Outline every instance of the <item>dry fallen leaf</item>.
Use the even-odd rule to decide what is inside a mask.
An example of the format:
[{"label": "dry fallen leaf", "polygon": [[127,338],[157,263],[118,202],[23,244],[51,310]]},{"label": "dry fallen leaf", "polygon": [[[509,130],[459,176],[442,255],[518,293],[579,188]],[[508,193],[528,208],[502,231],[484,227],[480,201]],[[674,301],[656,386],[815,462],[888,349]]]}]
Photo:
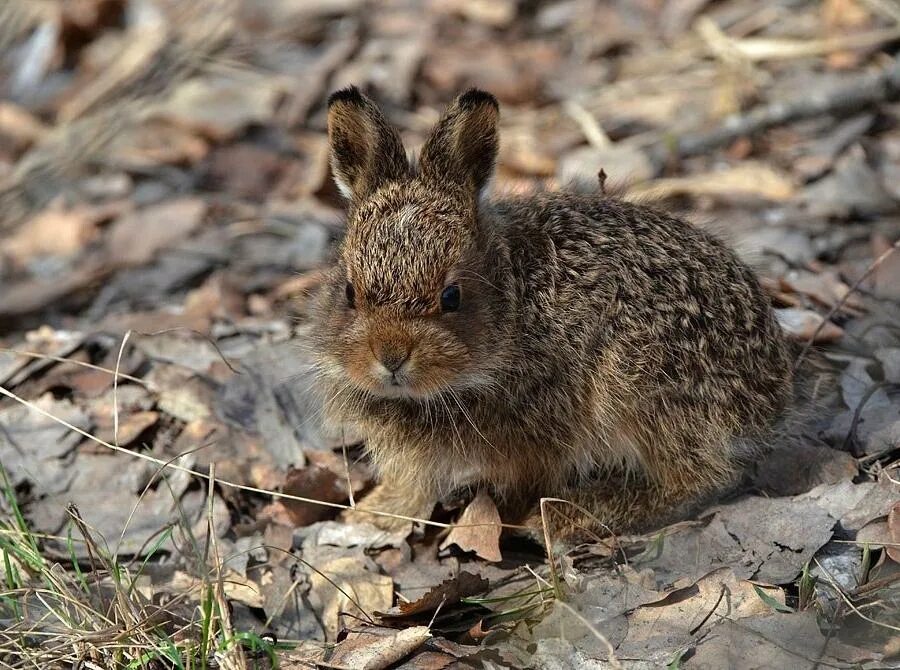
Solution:
[{"label": "dry fallen leaf", "polygon": [[[336,473],[329,469],[317,466],[309,466],[302,468],[291,468],[286,475],[282,489],[285,494],[340,504],[348,499],[345,481]],[[266,507],[263,514],[278,518],[283,513],[291,526],[306,526],[335,515],[334,509],[321,505],[316,505],[295,500],[284,499],[275,501]]]},{"label": "dry fallen leaf", "polygon": [[830,271],[815,273],[802,270],[793,270],[781,280],[781,287],[787,290],[802,294],[810,297],[825,307],[832,308],[837,304],[841,303],[843,311],[856,311],[864,309],[864,303],[858,295],[850,293],[850,287],[842,281],[836,271]]},{"label": "dry fallen leaf", "polygon": [[892,544],[886,545],[886,550],[889,557],[896,563],[900,563],[900,501],[893,505],[888,515],[887,523],[889,534],[889,542]]},{"label": "dry fallen leaf", "polygon": [[788,337],[798,342],[807,342],[815,335],[814,343],[830,343],[839,340],[843,335],[844,330],[830,321],[820,327],[824,319],[821,315],[811,310],[799,308],[781,308],[774,310],[777,320]]},{"label": "dry fallen leaf", "polygon": [[695,655],[690,660],[688,667],[707,668],[781,668],[818,667],[862,667],[865,660],[878,660],[880,654],[847,645],[835,639],[826,638],[820,631],[814,610],[796,613],[773,613],[736,620],[731,617],[725,617],[715,632],[708,635],[701,641]]},{"label": "dry fallen leaf", "polygon": [[[260,586],[252,580],[232,570],[227,570],[222,575],[222,584],[225,595],[228,599],[242,603],[250,607],[260,608],[264,606]],[[192,593],[196,596],[200,594],[207,585],[206,582],[181,570],[176,570],[167,586],[182,594]]]},{"label": "dry fallen leaf", "polygon": [[53,205],[23,223],[14,233],[0,242],[0,254],[9,254],[17,263],[23,263],[35,256],[46,255],[66,256],[78,252],[95,236],[98,220],[95,209],[83,207],[68,209]]},{"label": "dry fallen leaf", "polygon": [[279,81],[256,76],[236,77],[221,76],[202,79],[191,79],[179,85],[161,110],[160,116],[201,132],[216,141],[224,141],[234,136],[251,123],[264,121],[270,118],[283,85]]},{"label": "dry fallen leaf", "polygon": [[[0,459],[14,487],[27,481],[44,496],[65,491],[76,470],[64,462],[64,458],[80,441],[80,436],[54,421],[24,406],[10,405],[0,411]],[[57,400],[49,392],[32,401],[36,407],[81,429],[90,429],[90,419],[81,407],[68,400]]]},{"label": "dry fallen leaf", "polygon": [[8,138],[15,143],[14,148],[19,151],[41,140],[48,132],[47,126],[36,117],[23,108],[11,102],[5,101],[0,101],[0,137]]},{"label": "dry fallen leaf", "polygon": [[100,426],[96,431],[97,437],[105,441],[123,446],[129,445],[133,442],[146,430],[156,424],[159,418],[159,413],[155,411],[136,411],[138,412],[120,414],[118,422],[118,432],[114,431],[115,425],[111,423]]},{"label": "dry fallen leaf", "polygon": [[718,197],[751,196],[779,202],[789,200],[795,193],[794,183],[789,176],[765,164],[748,162],[724,170],[683,177],[660,179],[629,189],[628,194],[629,198],[666,198],[679,195],[709,196]]},{"label": "dry fallen leaf", "polygon": [[488,580],[468,572],[460,572],[456,577],[446,580],[432,589],[415,601],[402,604],[385,611],[375,612],[380,618],[394,620],[414,617],[423,614],[429,614],[442,607],[459,602],[462,598],[469,597],[484,592],[488,587]]},{"label": "dry fallen leaf", "polygon": [[[822,4],[821,13],[826,35],[831,38],[839,38],[859,34],[872,27],[872,14],[865,2],[858,0],[825,0]],[[842,49],[829,53],[827,57],[828,66],[835,69],[849,69],[859,65],[860,60],[864,57],[865,50]]]},{"label": "dry fallen leaf", "polygon": [[441,550],[455,543],[462,551],[473,551],[480,557],[487,561],[496,562],[502,560],[499,544],[502,529],[500,516],[495,504],[488,494],[482,490],[475,497],[462,513],[458,521],[441,545]]},{"label": "dry fallen leaf", "polygon": [[137,265],[148,262],[160,251],[188,236],[200,226],[207,211],[206,204],[199,198],[181,198],[145,208],[137,212],[121,218],[114,223],[109,239],[109,255],[117,263],[126,265],[131,264]]},{"label": "dry fallen leaf", "polygon": [[340,557],[317,567],[310,577],[311,586],[310,591],[311,601],[319,600],[319,617],[324,627],[328,640],[334,640],[345,622],[354,621],[360,618],[367,619],[374,612],[389,609],[393,599],[393,580],[389,577],[368,572],[356,557]]},{"label": "dry fallen leaf", "polygon": [[427,626],[417,626],[401,630],[381,628],[369,628],[352,632],[340,643],[336,646],[332,655],[328,661],[328,667],[351,668],[362,670],[383,670],[413,652],[430,638],[431,634]]}]

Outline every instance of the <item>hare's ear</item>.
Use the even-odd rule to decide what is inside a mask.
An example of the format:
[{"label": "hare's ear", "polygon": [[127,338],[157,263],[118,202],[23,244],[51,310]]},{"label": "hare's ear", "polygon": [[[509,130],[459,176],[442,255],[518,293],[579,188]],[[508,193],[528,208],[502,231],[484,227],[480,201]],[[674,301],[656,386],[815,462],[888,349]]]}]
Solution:
[{"label": "hare's ear", "polygon": [[351,86],[333,93],[328,99],[328,130],[330,145],[330,160],[336,182],[342,194],[354,203],[358,203],[384,183],[409,177],[410,170],[402,142],[396,129],[390,125],[378,107],[355,87]]},{"label": "hare's ear", "polygon": [[470,189],[476,194],[480,192],[492,175],[498,150],[497,124],[499,113],[498,101],[489,93],[473,88],[460,95],[449,107],[433,130],[423,146],[420,158],[420,169],[423,177],[444,181],[450,181]]}]

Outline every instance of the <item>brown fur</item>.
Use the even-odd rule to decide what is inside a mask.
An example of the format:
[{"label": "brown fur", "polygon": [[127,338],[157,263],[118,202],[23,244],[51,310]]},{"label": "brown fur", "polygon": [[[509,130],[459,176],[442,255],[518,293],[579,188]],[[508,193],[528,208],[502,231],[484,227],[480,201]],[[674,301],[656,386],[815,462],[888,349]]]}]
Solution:
[{"label": "brown fur", "polygon": [[[527,515],[541,496],[566,498],[584,507],[612,530],[636,529],[659,523],[733,483],[754,444],[767,434],[789,400],[791,381],[789,353],[769,304],[751,271],[717,240],[678,218],[604,195],[556,192],[492,201],[480,197],[497,154],[497,104],[489,94],[471,90],[456,99],[426,142],[417,168],[400,159],[397,136],[374,105],[353,89],[335,94],[328,113],[334,171],[351,201],[346,239],[319,300],[314,341],[322,383],[333,418],[360,426],[383,482],[362,506],[410,516],[427,514],[437,499],[461,487],[488,487],[501,502],[507,521]],[[441,292],[449,284],[458,284],[462,297],[458,311],[441,313]],[[564,528],[572,534],[580,526],[602,529],[592,518],[578,514]],[[385,367],[404,361],[393,381]],[[347,300],[348,280],[356,297],[352,309]]]}]

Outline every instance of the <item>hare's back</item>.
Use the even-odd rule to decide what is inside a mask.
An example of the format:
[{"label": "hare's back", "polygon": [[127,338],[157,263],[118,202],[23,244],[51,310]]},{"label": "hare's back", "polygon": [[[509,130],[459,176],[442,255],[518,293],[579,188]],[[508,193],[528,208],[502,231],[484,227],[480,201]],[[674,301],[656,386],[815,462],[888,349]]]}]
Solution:
[{"label": "hare's back", "polygon": [[702,386],[724,403],[751,406],[778,404],[790,368],[787,348],[768,301],[752,271],[723,243],[687,222],[654,209],[603,197],[549,192],[532,199],[497,203],[498,220],[503,220],[518,282],[529,339],[547,355],[564,350],[582,370],[601,358],[615,359],[621,373],[643,388],[639,393],[662,393],[670,403],[673,390],[687,401]]}]

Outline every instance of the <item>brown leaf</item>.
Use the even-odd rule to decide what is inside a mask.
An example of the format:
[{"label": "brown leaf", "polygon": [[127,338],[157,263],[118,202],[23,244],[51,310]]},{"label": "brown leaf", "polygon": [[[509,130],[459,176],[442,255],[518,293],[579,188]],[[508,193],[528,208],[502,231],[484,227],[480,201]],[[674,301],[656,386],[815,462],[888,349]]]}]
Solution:
[{"label": "brown leaf", "polygon": [[215,140],[224,141],[233,137],[250,124],[270,121],[283,84],[274,78],[257,77],[243,80],[222,76],[190,79],[178,86],[164,106],[161,113],[163,117],[198,131]]},{"label": "brown leaf", "polygon": [[37,118],[21,107],[10,102],[0,101],[0,138],[9,138],[17,151],[24,149],[42,139],[49,129]]},{"label": "brown leaf", "polygon": [[[347,494],[345,480],[332,470],[314,465],[302,468],[291,468],[286,475],[283,490],[286,494],[328,502],[339,503],[347,500]],[[273,512],[278,509],[283,509],[291,525],[295,526],[305,526],[334,516],[334,510],[329,507],[287,499],[282,499],[267,507]]]},{"label": "brown leaf", "polygon": [[489,634],[490,630],[485,631],[483,626],[484,622],[484,619],[480,619],[477,623],[470,627],[468,634],[475,642],[479,642],[483,639]]},{"label": "brown leaf", "polygon": [[[226,598],[245,604],[250,607],[262,608],[264,604],[260,587],[256,582],[230,569],[222,573],[222,585]],[[181,594],[191,593],[197,598],[206,585],[203,581],[194,576],[177,569],[167,586]]]},{"label": "brown leaf", "polygon": [[381,619],[399,619],[415,617],[422,614],[429,614],[442,607],[459,602],[462,598],[469,597],[484,592],[488,587],[488,580],[468,572],[460,572],[456,577],[446,580],[415,601],[401,604],[383,612],[375,612]]},{"label": "brown leaf", "polygon": [[893,505],[888,515],[887,524],[889,532],[889,540],[891,544],[886,546],[886,550],[889,557],[897,563],[900,563],[900,501]]},{"label": "brown leaf", "polygon": [[290,551],[293,544],[293,528],[287,525],[283,525],[278,523],[269,523],[264,531],[263,540],[264,544],[268,549],[270,562],[276,564],[291,558]]},{"label": "brown leaf", "polygon": [[844,330],[830,321],[820,327],[824,319],[821,315],[811,310],[799,308],[782,308],[774,310],[777,320],[788,337],[796,341],[805,342],[815,335],[814,343],[828,343],[838,341],[843,335]]},{"label": "brown leaf", "polygon": [[138,411],[133,413],[120,414],[117,435],[112,423],[98,427],[96,434],[99,438],[110,443],[116,443],[121,446],[127,446],[133,442],[147,429],[156,424],[159,418],[159,413],[154,411]]},{"label": "brown leaf", "polygon": [[[344,489],[346,499],[346,486],[349,473],[349,483],[354,493],[358,493],[373,484],[374,473],[372,467],[365,461],[350,457],[349,462],[345,460],[341,452],[328,451],[323,449],[309,449],[304,452],[309,464],[327,469],[337,474]],[[347,445],[352,443],[348,440]]]},{"label": "brown leaf", "polygon": [[502,560],[499,544],[502,529],[500,516],[493,501],[487,493],[480,490],[476,496],[463,512],[458,521],[441,545],[441,550],[454,543],[464,551],[473,551],[480,557],[491,562],[496,562]]},{"label": "brown leaf", "polygon": [[74,254],[79,251],[95,236],[98,220],[92,208],[82,207],[66,209],[52,204],[49,208],[39,213],[19,226],[14,233],[0,243],[0,253],[8,254],[19,263],[23,263],[35,256],[44,255],[66,256]]},{"label": "brown leaf", "polygon": [[[872,16],[865,4],[859,0],[826,0],[822,4],[822,22],[824,23],[826,35],[838,38],[860,33],[871,27]],[[860,50],[843,49],[829,53],[827,57],[827,63],[830,68],[839,69],[848,69],[858,66],[864,51]]]},{"label": "brown leaf", "polygon": [[0,322],[11,317],[18,317],[41,309],[53,302],[61,303],[67,297],[108,276],[112,269],[107,263],[102,263],[97,260],[90,260],[81,264],[79,268],[59,278],[49,279],[38,278],[25,280],[3,287],[3,299],[0,303]]},{"label": "brown leaf", "polygon": [[431,634],[427,626],[417,626],[400,630],[374,627],[352,632],[340,643],[335,647],[332,657],[327,661],[330,667],[356,668],[360,670],[381,670],[390,666],[416,650],[430,638]]},{"label": "brown leaf", "polygon": [[318,614],[326,633],[327,639],[334,640],[342,626],[348,622],[388,608],[393,599],[393,580],[389,577],[372,573],[366,570],[363,563],[356,557],[344,556],[321,565],[310,576],[310,601],[317,605]]},{"label": "brown leaf", "polygon": [[394,666],[396,670],[444,670],[451,667],[456,668],[462,667],[453,656],[437,651],[430,651],[426,650],[420,652],[399,666]]},{"label": "brown leaf", "polygon": [[200,226],[207,210],[206,204],[199,198],[181,198],[148,207],[117,220],[110,233],[108,250],[113,262],[126,265],[137,265],[148,262],[159,252],[189,235]]},{"label": "brown leaf", "polygon": [[170,123],[163,120],[149,120],[130,135],[129,140],[113,148],[113,157],[130,165],[156,167],[168,164],[185,164],[194,165],[206,157],[210,149],[209,143],[192,129]]},{"label": "brown leaf", "polygon": [[808,296],[825,307],[831,308],[841,302],[843,311],[864,310],[864,305],[860,297],[850,292],[850,287],[840,279],[837,272],[831,271],[816,273],[800,270],[793,270],[781,280],[781,285],[784,289]]},{"label": "brown leaf", "polygon": [[470,21],[485,24],[495,28],[504,28],[509,26],[516,17],[518,3],[513,0],[434,0],[431,5],[434,10],[450,14],[457,13],[463,16]]},{"label": "brown leaf", "polygon": [[248,142],[242,142],[213,150],[204,174],[203,185],[210,190],[224,192],[233,197],[251,200],[261,200],[267,196],[283,175],[288,163],[275,152]]}]

